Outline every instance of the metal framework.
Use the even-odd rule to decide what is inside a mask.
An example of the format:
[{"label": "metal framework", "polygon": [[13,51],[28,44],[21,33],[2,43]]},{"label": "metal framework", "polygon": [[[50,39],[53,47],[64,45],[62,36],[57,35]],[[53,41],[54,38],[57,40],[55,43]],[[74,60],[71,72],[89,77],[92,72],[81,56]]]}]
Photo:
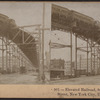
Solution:
[{"label": "metal framework", "polygon": [[[40,29],[40,24],[38,25],[33,25],[18,27],[22,30],[24,31],[22,33],[21,31],[22,39],[22,43],[13,43],[13,42],[17,37],[19,33],[20,35],[20,31],[17,32],[15,36],[14,36],[12,40],[10,40],[8,39],[9,35],[8,33],[6,37],[6,38],[2,36],[0,39],[1,39],[1,43],[2,43],[0,46],[1,46],[0,50],[2,54],[2,63],[1,72],[4,73],[5,73],[5,70],[7,73],[11,73],[13,72],[14,64],[16,63],[17,68],[20,68],[21,66],[25,66],[29,67],[34,68],[33,64],[32,63],[27,57],[24,53],[19,47],[23,47],[23,45],[28,45],[32,44],[30,45],[34,44],[30,41],[34,41],[33,40],[35,37],[36,42],[35,42],[37,49],[36,47],[37,51],[38,59],[39,62],[37,63],[40,63],[40,54],[39,54],[41,50],[41,40],[40,31],[39,27]],[[27,38],[23,38],[25,37],[24,34],[24,32],[27,30],[24,28],[29,28],[29,27],[33,28],[34,27],[38,28],[38,31],[36,32],[32,32],[31,34],[28,30],[27,32],[30,34]],[[35,48],[32,47],[31,48],[27,48],[24,50],[30,50],[28,49],[32,50]],[[34,37],[33,39],[30,40],[30,35]]]},{"label": "metal framework", "polygon": [[[0,38],[2,42],[2,44],[0,46],[1,47],[0,50],[2,53],[2,67],[1,71],[4,73],[5,68],[9,74],[10,73],[14,70],[12,70],[14,62],[14,61],[18,61],[17,63],[18,67],[26,65],[28,66],[28,65],[32,67],[33,65],[31,61],[29,61],[34,59],[31,59],[31,54],[36,57],[36,56],[38,57],[39,71],[39,80],[42,80],[44,73],[44,36],[45,30],[49,30],[49,28],[45,28],[45,3],[43,6],[43,23],[42,28],[40,24],[24,26],[17,26],[13,27],[11,31],[12,33],[15,32],[13,37],[10,34],[10,32],[5,34],[6,36],[1,35],[2,37]],[[74,69],[75,71],[74,76],[76,77],[78,76],[77,69],[77,59],[78,51],[81,51],[86,53],[87,55],[87,63],[86,74],[88,77],[89,73],[89,54],[91,54],[91,75],[94,74],[92,75],[100,74],[100,48],[99,50],[100,45],[99,44],[97,45],[100,41],[100,38],[95,37],[95,40],[98,39],[95,43],[92,35],[91,38],[92,36],[91,40],[89,37],[90,35],[89,33],[87,37],[86,35],[87,33],[84,35],[81,34],[81,36],[75,33],[73,33],[72,28],[71,26],[69,30],[70,34],[70,43],[69,45],[65,45],[56,43],[52,43],[52,41],[50,41],[49,46],[50,60],[51,58],[51,49],[57,49],[66,48],[66,47],[70,48],[70,61],[71,69],[70,67],[71,72],[70,74],[72,77],[72,60],[73,56],[72,49],[73,51],[72,38],[72,34],[76,35],[75,36],[75,64]],[[77,40],[77,38],[80,38],[86,41],[87,46],[85,47],[78,47]],[[31,28],[35,27],[35,30],[38,32],[30,32],[25,28]],[[81,69],[81,59],[82,59],[80,55],[80,71]],[[37,55],[33,54],[33,52],[36,48],[36,54]],[[28,49],[30,53],[31,52],[29,56],[27,53]],[[28,47],[30,48],[26,48],[26,45],[30,46]],[[97,63],[97,69],[96,66],[96,61]],[[26,53],[27,55],[24,54]],[[19,42],[18,40],[19,38]],[[96,72],[97,70],[97,74]],[[16,43],[13,43],[14,42]],[[5,58],[6,56],[6,59]],[[27,58],[28,57],[30,58]],[[6,61],[6,64],[5,62]],[[34,62],[35,64],[35,61]]]}]

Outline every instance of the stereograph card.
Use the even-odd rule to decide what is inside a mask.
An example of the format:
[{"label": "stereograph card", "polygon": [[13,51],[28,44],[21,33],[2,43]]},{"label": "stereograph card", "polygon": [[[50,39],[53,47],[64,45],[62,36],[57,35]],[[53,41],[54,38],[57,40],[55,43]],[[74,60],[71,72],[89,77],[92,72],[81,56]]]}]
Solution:
[{"label": "stereograph card", "polygon": [[53,2],[42,2],[44,1],[38,2],[31,2],[33,1],[27,2],[23,1],[23,2],[7,2],[0,1],[0,98],[100,98],[100,39],[100,2]]}]

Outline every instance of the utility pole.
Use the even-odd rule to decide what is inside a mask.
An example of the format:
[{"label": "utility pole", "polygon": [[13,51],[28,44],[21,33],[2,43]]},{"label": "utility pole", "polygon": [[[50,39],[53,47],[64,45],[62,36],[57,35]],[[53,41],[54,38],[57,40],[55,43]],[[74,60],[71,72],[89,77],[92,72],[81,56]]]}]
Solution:
[{"label": "utility pole", "polygon": [[43,20],[42,24],[43,22],[42,29],[42,65],[41,68],[42,66],[41,71],[41,80],[44,81],[44,33],[45,21],[45,3],[43,3],[43,19],[41,20]]}]

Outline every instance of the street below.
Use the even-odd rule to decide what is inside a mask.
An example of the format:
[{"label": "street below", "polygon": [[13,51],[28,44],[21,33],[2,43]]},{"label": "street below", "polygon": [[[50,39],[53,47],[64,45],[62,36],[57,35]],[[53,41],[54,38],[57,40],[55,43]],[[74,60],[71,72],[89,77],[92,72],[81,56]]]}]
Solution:
[{"label": "street below", "polygon": [[59,84],[63,85],[67,85],[65,84],[70,85],[100,85],[100,75],[95,75],[97,76],[83,76],[76,78],[72,78],[64,80],[59,80],[50,82],[50,84],[54,84],[61,85]]},{"label": "street below", "polygon": [[[13,74],[8,74],[2,75],[1,73],[0,78],[0,84],[42,84],[44,83],[39,82],[38,78],[38,74],[36,73],[32,73],[22,74],[17,73]],[[46,81],[44,84],[47,84],[54,85],[52,84],[57,85],[61,85],[59,84],[64,85],[100,85],[100,75],[92,76],[84,76],[86,75],[76,78],[72,78],[64,80],[60,80],[50,81]]]}]

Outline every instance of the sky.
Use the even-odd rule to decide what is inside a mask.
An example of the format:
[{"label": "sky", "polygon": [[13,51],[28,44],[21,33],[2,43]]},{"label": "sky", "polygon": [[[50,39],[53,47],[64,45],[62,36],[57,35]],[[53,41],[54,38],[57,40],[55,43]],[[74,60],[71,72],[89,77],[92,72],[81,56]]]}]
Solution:
[{"label": "sky", "polygon": [[[15,20],[15,21],[18,26],[29,25],[38,24],[42,24],[43,14],[43,2],[0,2],[0,13],[3,14],[7,15],[10,18]],[[95,19],[96,20],[100,21],[100,3],[98,2],[88,2],[90,3],[82,2],[45,2],[45,28],[50,28],[51,22],[51,4],[54,4],[59,5],[66,8],[71,9],[69,10],[74,10],[89,16]],[[50,39],[53,42],[57,43],[68,44],[70,43],[70,34],[65,32],[58,31],[54,31],[52,32],[48,30],[46,30],[45,33],[45,51],[49,51],[49,44],[48,46]],[[67,60],[67,61],[70,60],[70,49],[68,48],[64,48],[66,49],[56,49],[58,50],[52,49],[51,52],[51,58],[61,58]],[[86,46],[86,43],[83,41],[79,39],[78,40],[78,46]],[[74,46],[74,35],[73,38],[73,61],[75,57],[74,54],[75,51]],[[78,52],[78,56],[79,55],[81,54],[84,57],[86,54],[87,53]]]}]

